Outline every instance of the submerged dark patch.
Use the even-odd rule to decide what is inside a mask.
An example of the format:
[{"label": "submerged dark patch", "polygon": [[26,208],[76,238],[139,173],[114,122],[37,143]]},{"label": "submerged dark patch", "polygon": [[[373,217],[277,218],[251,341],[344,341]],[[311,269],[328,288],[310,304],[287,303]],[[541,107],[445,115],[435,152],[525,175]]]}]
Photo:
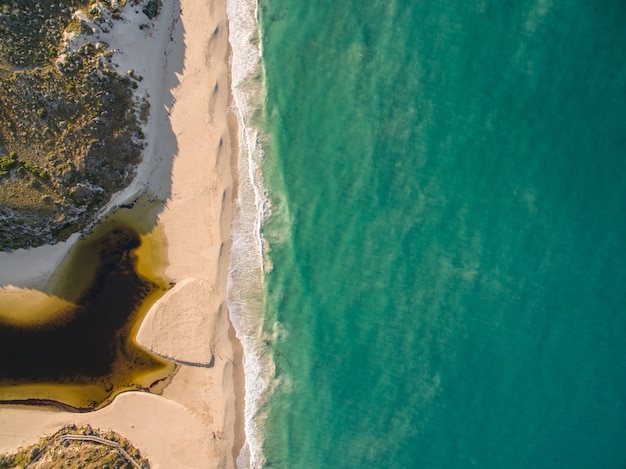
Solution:
[{"label": "submerged dark patch", "polygon": [[[75,300],[75,306],[58,320],[50,324],[27,326],[19,326],[0,322],[0,397],[2,387],[16,385],[48,383],[61,384],[95,384],[103,390],[101,395],[110,398],[118,390],[142,387],[134,377],[172,367],[162,360],[140,349],[132,338],[134,329],[143,314],[141,312],[148,298],[161,291],[165,288],[138,274],[136,270],[137,258],[134,252],[140,244],[140,238],[135,231],[125,226],[115,226],[80,248],[84,252],[96,253],[94,257],[77,255],[77,270],[85,267],[80,265],[82,258],[92,257],[97,262],[92,271],[93,280]],[[91,408],[101,404],[102,399],[89,399]]]}]

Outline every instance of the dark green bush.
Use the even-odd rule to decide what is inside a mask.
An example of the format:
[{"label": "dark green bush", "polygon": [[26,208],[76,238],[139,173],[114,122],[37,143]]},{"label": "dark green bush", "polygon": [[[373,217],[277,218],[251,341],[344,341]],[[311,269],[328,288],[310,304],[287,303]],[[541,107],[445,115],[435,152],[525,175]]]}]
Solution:
[{"label": "dark green bush", "polygon": [[12,152],[10,156],[6,157],[7,156],[0,157],[0,171],[4,173],[5,173],[17,166],[17,157],[15,153],[16,152]]},{"label": "dark green bush", "polygon": [[159,13],[161,5],[161,0],[147,0],[142,10],[147,17],[151,19],[155,18]]}]

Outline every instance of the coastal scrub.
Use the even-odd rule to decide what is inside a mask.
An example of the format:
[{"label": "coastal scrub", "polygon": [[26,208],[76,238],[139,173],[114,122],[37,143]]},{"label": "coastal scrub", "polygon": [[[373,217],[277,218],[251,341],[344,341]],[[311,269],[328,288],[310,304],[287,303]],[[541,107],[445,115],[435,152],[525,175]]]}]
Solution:
[{"label": "coastal scrub", "polygon": [[[113,53],[98,35],[112,29],[124,2],[107,2],[76,0],[31,2],[17,0],[0,7],[0,220],[0,251],[59,242],[90,225],[98,212],[110,199],[112,194],[126,187],[133,178],[136,165],[140,162],[146,139],[140,127],[140,104],[133,91],[141,77],[119,75],[112,64]],[[133,3],[158,11],[152,0]]]}]

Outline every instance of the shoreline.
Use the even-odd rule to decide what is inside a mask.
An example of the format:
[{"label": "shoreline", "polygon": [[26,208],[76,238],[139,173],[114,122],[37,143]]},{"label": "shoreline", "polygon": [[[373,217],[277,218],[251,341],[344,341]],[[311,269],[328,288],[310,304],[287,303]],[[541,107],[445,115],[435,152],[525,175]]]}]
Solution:
[{"label": "shoreline", "polygon": [[[226,296],[234,197],[236,193],[237,121],[231,110],[229,27],[225,0],[175,0],[164,3],[154,31],[140,31],[129,5],[122,8],[124,18],[106,39],[113,50],[118,74],[134,68],[145,78],[138,93],[148,90],[152,113],[146,131],[148,144],[134,180],[128,188],[115,195],[107,206],[107,210],[143,194],[164,202],[155,227],[163,232],[167,241],[167,262],[165,277],[177,284],[150,308],[137,334],[136,342],[154,353],[177,363],[178,369],[161,395],[130,391],[120,394],[107,406],[94,412],[77,414],[52,408],[21,405],[0,406],[0,452],[8,452],[27,445],[69,423],[115,431],[133,443],[150,461],[152,467],[236,467],[236,460],[245,441],[243,348],[236,336],[229,315]],[[70,248],[61,243],[48,249],[36,272],[37,287]],[[12,259],[35,257],[36,248],[13,255]],[[9,278],[0,276],[0,283],[12,283]],[[30,281],[25,277],[18,281],[24,286]]]}]

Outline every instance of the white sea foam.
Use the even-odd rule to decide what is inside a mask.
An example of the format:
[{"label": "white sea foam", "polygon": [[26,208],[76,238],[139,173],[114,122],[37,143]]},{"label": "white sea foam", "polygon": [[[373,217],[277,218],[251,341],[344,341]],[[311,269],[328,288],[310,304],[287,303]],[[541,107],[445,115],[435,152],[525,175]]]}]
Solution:
[{"label": "white sea foam", "polygon": [[270,207],[261,171],[263,156],[260,132],[252,123],[252,115],[262,108],[264,100],[263,72],[260,45],[258,41],[257,5],[256,0],[227,0],[227,12],[230,26],[229,39],[232,49],[231,68],[232,90],[235,109],[239,119],[238,198],[235,202],[235,215],[232,228],[231,262],[228,280],[228,302],[231,319],[244,349],[245,385],[245,422],[246,444],[237,460],[238,468],[261,468],[264,462],[261,406],[274,374],[274,364],[263,345],[264,295],[264,242],[262,234],[263,220],[269,215]]}]

